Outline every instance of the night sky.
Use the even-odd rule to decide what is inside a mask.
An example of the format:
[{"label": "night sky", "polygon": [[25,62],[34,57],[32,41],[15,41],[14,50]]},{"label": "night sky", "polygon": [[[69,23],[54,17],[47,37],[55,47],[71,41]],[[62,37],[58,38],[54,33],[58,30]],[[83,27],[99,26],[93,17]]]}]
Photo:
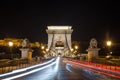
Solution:
[{"label": "night sky", "polygon": [[105,40],[107,35],[109,34],[109,38],[118,43],[120,42],[120,38],[119,33],[120,35],[120,28],[119,30],[120,24],[120,8],[119,3],[114,1],[114,2],[110,0],[94,0],[96,1],[91,0],[85,1],[85,0],[77,2],[68,1],[62,0],[50,0],[46,1],[44,0],[44,3],[42,0],[36,1],[32,1],[30,0],[26,1],[16,0],[16,2],[15,2],[11,0],[7,1],[5,0],[1,2],[0,3],[0,39],[2,39],[6,37],[15,38],[27,38],[31,41],[38,41],[47,43],[47,34],[45,30],[49,25],[66,25],[73,26],[73,30],[72,39],[73,40],[81,41],[82,42],[90,40],[92,38],[96,38],[99,42]]}]

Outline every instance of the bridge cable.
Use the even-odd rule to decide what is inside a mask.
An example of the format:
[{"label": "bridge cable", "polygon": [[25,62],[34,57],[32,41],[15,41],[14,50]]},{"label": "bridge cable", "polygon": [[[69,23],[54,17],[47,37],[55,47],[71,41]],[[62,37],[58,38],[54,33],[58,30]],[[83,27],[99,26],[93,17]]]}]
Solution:
[{"label": "bridge cable", "polygon": [[69,46],[68,43],[67,37],[65,32],[65,38],[67,42],[66,42],[69,50],[71,51]]},{"label": "bridge cable", "polygon": [[50,51],[53,46],[54,35],[54,31],[53,33],[52,40],[50,47]]}]

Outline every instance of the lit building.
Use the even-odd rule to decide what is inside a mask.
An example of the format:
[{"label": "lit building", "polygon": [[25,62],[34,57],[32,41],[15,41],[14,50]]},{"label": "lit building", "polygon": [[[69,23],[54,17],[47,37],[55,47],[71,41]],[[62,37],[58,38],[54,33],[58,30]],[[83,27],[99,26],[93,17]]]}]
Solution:
[{"label": "lit building", "polygon": [[[14,46],[19,47],[23,46],[22,45],[22,43],[23,39],[10,38],[5,38],[2,40],[1,38],[0,42],[0,46],[8,46],[9,41],[10,42],[13,42]],[[36,42],[32,43],[30,41],[30,47],[40,47],[40,42]]]},{"label": "lit building", "polygon": [[0,46],[8,46],[8,42],[10,42],[10,41],[14,43],[14,46],[20,47],[23,39],[19,39],[11,38],[5,38],[2,40],[0,40]]}]

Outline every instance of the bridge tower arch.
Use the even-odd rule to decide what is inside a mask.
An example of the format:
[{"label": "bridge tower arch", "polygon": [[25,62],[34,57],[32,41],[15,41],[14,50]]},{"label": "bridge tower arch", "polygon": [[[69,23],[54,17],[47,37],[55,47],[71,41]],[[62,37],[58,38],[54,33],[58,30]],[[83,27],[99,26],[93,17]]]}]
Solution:
[{"label": "bridge tower arch", "polygon": [[48,50],[49,50],[51,55],[55,56],[59,54],[61,54],[63,56],[68,56],[70,54],[71,48],[71,35],[73,31],[72,26],[47,26],[46,33],[47,31],[48,37]]}]

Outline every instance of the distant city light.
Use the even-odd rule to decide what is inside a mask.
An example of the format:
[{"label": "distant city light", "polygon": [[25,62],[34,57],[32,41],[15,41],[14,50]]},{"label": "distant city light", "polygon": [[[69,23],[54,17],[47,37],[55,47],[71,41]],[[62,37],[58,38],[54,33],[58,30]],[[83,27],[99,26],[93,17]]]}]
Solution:
[{"label": "distant city light", "polygon": [[73,48],[70,50],[73,51]]},{"label": "distant city light", "polygon": [[41,49],[45,49],[45,47],[43,46],[41,46]]},{"label": "distant city light", "polygon": [[13,42],[9,41],[11,42],[8,42],[8,44],[11,48],[13,46]]},{"label": "distant city light", "polygon": [[109,53],[112,54],[112,52]]},{"label": "distant city light", "polygon": [[107,46],[111,46],[112,42],[111,41],[107,41]]},{"label": "distant city light", "polygon": [[47,47],[46,51],[48,52],[49,50]]},{"label": "distant city light", "polygon": [[78,46],[76,44],[75,49],[78,49]]}]

